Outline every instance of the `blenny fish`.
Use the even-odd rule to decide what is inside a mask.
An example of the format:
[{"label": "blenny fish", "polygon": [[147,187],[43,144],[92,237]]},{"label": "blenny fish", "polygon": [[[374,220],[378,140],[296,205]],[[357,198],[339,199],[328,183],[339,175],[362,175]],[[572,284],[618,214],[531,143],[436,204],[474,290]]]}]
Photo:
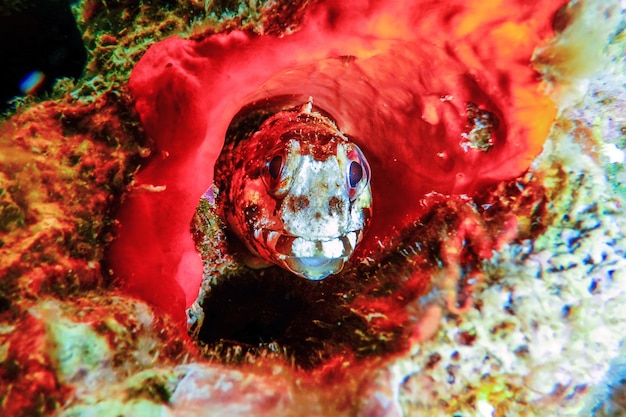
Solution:
[{"label": "blenny fish", "polygon": [[264,262],[246,262],[257,266],[278,265],[301,277],[311,280],[320,280],[341,270],[361,241],[370,222],[372,210],[372,196],[370,184],[370,167],[361,149],[338,129],[334,121],[321,110],[315,109],[310,101],[303,105],[286,109],[260,118],[265,118],[256,131],[228,138],[215,168],[215,185],[219,191],[217,202],[220,212],[229,228],[245,245],[255,258],[261,258]]}]

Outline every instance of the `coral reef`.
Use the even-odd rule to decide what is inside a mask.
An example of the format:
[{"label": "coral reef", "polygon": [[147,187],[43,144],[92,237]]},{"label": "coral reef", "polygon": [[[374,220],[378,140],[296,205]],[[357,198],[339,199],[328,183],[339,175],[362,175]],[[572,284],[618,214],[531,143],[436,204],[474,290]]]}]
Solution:
[{"label": "coral reef", "polygon": [[[150,44],[177,33],[202,40],[211,34],[241,29],[274,36],[297,33],[309,2],[139,2],[83,0],[74,9],[92,58],[84,80],[60,82],[50,99],[21,101],[0,126],[0,415],[118,416],[123,415],[334,415],[386,416],[623,415],[623,393],[626,266],[624,180],[625,69],[624,8],[619,2],[576,1],[558,11],[554,24],[558,36],[535,52],[534,59],[560,109],[541,153],[522,176],[495,183],[470,195],[430,194],[421,216],[403,224],[395,238],[380,243],[392,251],[373,251],[339,281],[329,278],[314,287],[303,281],[292,282],[272,269],[252,274],[229,249],[220,218],[208,206],[192,207],[194,243],[201,251],[204,275],[200,299],[204,322],[193,329],[198,340],[189,339],[179,317],[131,296],[112,279],[107,247],[116,238],[119,207],[136,193],[159,194],[161,184],[137,181],[139,173],[163,155],[142,129],[127,87],[129,75]],[[494,145],[486,134],[494,120],[479,109],[468,106],[459,139],[466,148],[480,153]]]}]

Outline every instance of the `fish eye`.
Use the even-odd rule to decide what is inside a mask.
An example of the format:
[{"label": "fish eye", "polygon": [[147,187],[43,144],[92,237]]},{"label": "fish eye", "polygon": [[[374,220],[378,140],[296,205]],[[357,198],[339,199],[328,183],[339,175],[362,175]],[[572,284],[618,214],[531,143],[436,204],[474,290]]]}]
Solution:
[{"label": "fish eye", "polygon": [[268,172],[272,179],[275,181],[279,179],[283,166],[283,155],[275,155],[272,159],[267,162],[267,166]]},{"label": "fish eye", "polygon": [[360,163],[356,161],[353,161],[350,163],[348,177],[349,183],[352,188],[356,187],[363,177],[363,169]]},{"label": "fish eye", "polygon": [[351,200],[356,199],[359,194],[368,186],[370,178],[370,170],[368,162],[360,149],[356,145],[351,144],[346,153],[349,162],[346,173],[346,183],[348,194]]},{"label": "fish eye", "polygon": [[292,146],[286,147],[283,146],[269,153],[267,158],[263,167],[262,179],[269,193],[276,198],[282,198],[288,191],[291,186],[293,178],[298,174],[300,159],[298,151],[290,148]]}]

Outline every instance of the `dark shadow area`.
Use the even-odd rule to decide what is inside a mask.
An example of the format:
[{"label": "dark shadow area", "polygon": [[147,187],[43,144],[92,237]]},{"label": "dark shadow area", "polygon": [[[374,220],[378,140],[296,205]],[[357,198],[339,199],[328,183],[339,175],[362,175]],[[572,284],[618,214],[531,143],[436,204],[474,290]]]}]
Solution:
[{"label": "dark shadow area", "polygon": [[206,303],[204,309],[207,318],[200,333],[200,338],[211,343],[222,339],[240,342],[244,344],[253,345],[272,342],[279,340],[286,340],[290,332],[294,331],[303,314],[312,309],[311,301],[300,291],[301,287],[290,286],[284,279],[275,280],[278,271],[264,271],[269,277],[249,275],[230,280],[214,289],[211,298],[211,302]]},{"label": "dark shadow area", "polygon": [[57,79],[64,77],[79,78],[83,72],[87,56],[80,33],[70,9],[70,0],[37,0],[25,2],[0,2],[0,54],[3,58],[2,80],[0,84],[0,112],[9,109],[8,101],[14,97],[24,95],[25,85],[21,85],[27,77],[37,71],[41,73],[37,86],[32,88],[32,94],[39,95],[49,91]]},{"label": "dark shadow area", "polygon": [[[353,272],[330,277],[322,281],[309,281],[298,277],[278,267],[273,267],[263,270],[250,270],[241,275],[232,277],[213,288],[203,304],[205,318],[198,337],[200,342],[207,345],[210,354],[223,360],[227,356],[236,361],[244,361],[246,353],[256,356],[278,351],[281,356],[303,369],[311,369],[334,357],[360,357],[397,351],[402,345],[402,323],[398,323],[393,335],[370,326],[360,312],[349,304],[355,299],[354,291],[362,285],[355,285]],[[237,351],[236,357],[226,354],[225,351]]]}]

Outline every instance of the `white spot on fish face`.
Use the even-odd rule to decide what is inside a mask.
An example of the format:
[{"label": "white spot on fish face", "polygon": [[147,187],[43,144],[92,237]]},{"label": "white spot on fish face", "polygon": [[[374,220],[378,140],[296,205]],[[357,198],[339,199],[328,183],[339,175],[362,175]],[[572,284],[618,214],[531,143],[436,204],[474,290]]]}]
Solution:
[{"label": "white spot on fish face", "polygon": [[[298,177],[294,179],[289,195],[284,198],[281,208],[281,215],[285,232],[310,240],[328,240],[339,237],[347,232],[349,199],[343,183],[344,174],[341,169],[336,157],[332,156],[323,161],[314,160],[311,155],[303,156]],[[306,197],[308,204],[296,204],[302,196]],[[344,210],[338,210],[337,207],[344,207]],[[336,209],[330,209],[331,205]]]}]

